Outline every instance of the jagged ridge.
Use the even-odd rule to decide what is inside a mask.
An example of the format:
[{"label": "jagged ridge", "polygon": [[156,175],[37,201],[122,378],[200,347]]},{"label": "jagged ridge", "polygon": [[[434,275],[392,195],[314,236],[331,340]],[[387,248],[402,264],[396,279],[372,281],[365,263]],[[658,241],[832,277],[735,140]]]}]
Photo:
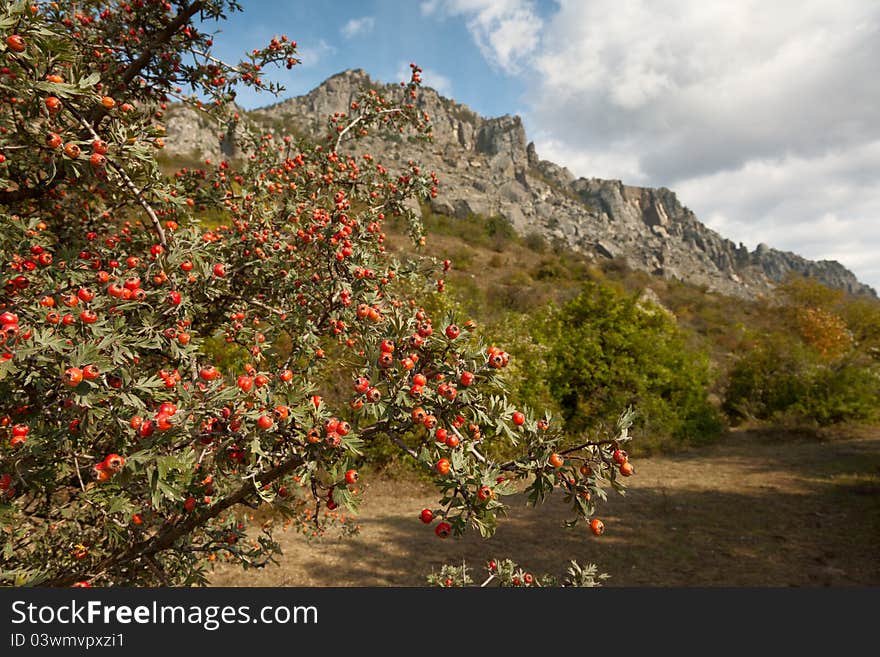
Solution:
[{"label": "jagged ridge", "polygon": [[[435,140],[429,144],[415,144],[393,139],[366,138],[358,148],[380,155],[386,163],[402,163],[416,158],[441,176],[441,195],[432,202],[434,211],[464,219],[473,214],[504,216],[520,234],[537,233],[595,257],[623,258],[630,267],[668,278],[675,278],[725,294],[749,298],[765,294],[792,273],[808,276],[853,294],[876,296],[876,292],[837,261],[811,261],[793,253],[777,250],[761,244],[752,252],[704,226],[670,189],[628,186],[617,180],[574,177],[568,170],[538,156],[518,116],[483,118],[466,106],[441,96],[431,88],[424,88],[418,102],[420,109],[431,116]],[[376,83],[361,69],[336,74],[310,92],[249,113],[251,118],[268,126],[318,135],[324,131],[327,117],[337,111],[345,112],[362,89],[375,88],[385,95],[399,94],[399,86]],[[222,143],[210,126],[199,124],[193,111],[170,112],[167,128],[169,153],[217,158],[231,153],[232,143],[227,137]]]}]

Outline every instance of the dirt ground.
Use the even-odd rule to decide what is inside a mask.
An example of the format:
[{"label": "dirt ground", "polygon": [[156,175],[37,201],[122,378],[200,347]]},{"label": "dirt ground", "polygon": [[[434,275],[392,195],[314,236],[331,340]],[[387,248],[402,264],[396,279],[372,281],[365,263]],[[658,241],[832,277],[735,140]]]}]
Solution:
[{"label": "dirt ground", "polygon": [[278,564],[248,571],[218,564],[210,582],[218,586],[423,586],[427,574],[444,564],[462,562],[479,569],[490,558],[511,558],[537,573],[563,574],[570,559],[596,564],[611,576],[605,586],[843,587],[880,585],[880,431],[879,427],[845,440],[819,440],[815,436],[742,430],[732,432],[718,444],[674,456],[659,456],[635,461],[636,470],[625,498],[609,493],[609,502],[599,510],[607,528],[603,537],[593,537],[582,524],[570,531],[560,527],[568,515],[559,495],[537,508],[526,508],[524,498],[511,498],[510,516],[501,520],[497,536],[485,541],[474,532],[460,539],[439,539],[417,519],[421,508],[432,505],[432,488],[423,482],[385,477],[366,483],[359,520],[362,530],[356,537],[308,540],[293,530],[278,534],[285,551]]}]

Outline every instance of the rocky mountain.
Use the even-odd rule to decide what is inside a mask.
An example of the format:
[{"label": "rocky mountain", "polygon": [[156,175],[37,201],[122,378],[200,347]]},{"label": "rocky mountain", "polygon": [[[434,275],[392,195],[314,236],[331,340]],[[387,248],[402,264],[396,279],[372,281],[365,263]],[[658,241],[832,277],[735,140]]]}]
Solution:
[{"label": "rocky mountain", "polygon": [[[766,293],[792,273],[803,274],[850,293],[876,296],[876,292],[836,261],[814,261],[761,244],[753,252],[741,244],[737,245],[705,226],[669,189],[629,186],[618,180],[574,177],[566,168],[540,158],[517,116],[486,118],[426,87],[419,96],[419,108],[431,116],[434,138],[431,143],[409,143],[400,138],[369,137],[356,145],[357,150],[369,150],[391,169],[413,158],[438,173],[441,183],[439,196],[432,201],[433,211],[465,220],[473,214],[504,216],[520,234],[536,233],[596,258],[620,258],[633,268],[667,278],[679,279],[724,294],[750,298]],[[324,133],[327,117],[338,111],[345,112],[361,90],[372,87],[388,97],[400,92],[398,86],[375,83],[363,70],[349,70],[333,76],[309,93],[247,114],[267,128],[317,135]],[[190,157],[219,158],[235,155],[235,135],[220,135],[191,111],[180,108],[167,114],[168,154]]]}]

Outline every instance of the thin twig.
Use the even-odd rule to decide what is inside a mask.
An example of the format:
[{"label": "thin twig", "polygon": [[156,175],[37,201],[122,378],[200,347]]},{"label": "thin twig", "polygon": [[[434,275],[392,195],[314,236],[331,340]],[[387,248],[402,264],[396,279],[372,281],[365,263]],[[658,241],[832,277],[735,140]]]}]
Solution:
[{"label": "thin twig", "polygon": [[607,440],[586,442],[574,447],[561,451],[559,455],[566,455],[580,450],[590,446],[598,446],[602,445],[618,443],[620,439],[609,439]]},{"label": "thin twig", "polygon": [[78,460],[75,454],[73,456],[75,467],[76,474],[80,484],[82,491],[85,492],[85,486],[80,473],[80,469],[78,464]]},{"label": "thin twig", "polygon": [[170,586],[170,583],[161,567],[160,566],[152,555],[145,556],[146,563],[154,573],[166,587]]},{"label": "thin twig", "polygon": [[287,314],[282,309],[275,308],[257,300],[253,299],[246,299],[242,297],[238,297],[239,300],[261,308],[265,310],[269,311],[281,316]]},{"label": "thin twig", "polygon": [[391,435],[390,437],[395,444],[412,457],[418,461],[418,453],[414,450],[406,445],[401,438],[395,435]]},{"label": "thin twig", "polygon": [[[106,160],[112,169],[123,181],[125,185],[132,193],[149,217],[158,236],[161,245],[167,248],[167,244],[166,235],[161,223],[153,209],[144,197],[143,190],[139,190],[122,166],[118,164],[108,157]],[[93,139],[100,140],[100,137],[89,122],[72,108],[68,108],[81,124],[91,135]]]},{"label": "thin twig", "polygon": [[[348,132],[359,123],[365,119],[365,115],[361,114],[344,128],[343,130],[339,132],[336,143],[334,147],[334,151],[338,151],[339,147],[344,136]],[[375,114],[379,115],[393,113],[401,113],[402,110],[398,108],[392,108],[390,109],[380,110]]]}]

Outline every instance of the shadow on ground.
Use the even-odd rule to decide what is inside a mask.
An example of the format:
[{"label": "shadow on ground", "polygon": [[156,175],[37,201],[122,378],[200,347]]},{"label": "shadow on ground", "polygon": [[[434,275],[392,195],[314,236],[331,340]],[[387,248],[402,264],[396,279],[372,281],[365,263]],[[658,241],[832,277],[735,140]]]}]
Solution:
[{"label": "shadow on ground", "polygon": [[775,442],[762,435],[736,435],[734,440],[684,455],[641,460],[626,497],[612,496],[599,513],[608,528],[604,537],[592,537],[583,525],[569,531],[560,526],[569,515],[558,494],[539,508],[526,508],[524,496],[510,497],[510,516],[502,520],[495,538],[484,540],[474,533],[459,539],[440,540],[416,518],[421,507],[432,504],[432,489],[417,483],[378,481],[369,486],[360,516],[361,534],[353,538],[308,540],[291,531],[280,535],[285,552],[277,566],[243,572],[221,564],[211,583],[228,586],[349,586],[422,585],[427,574],[444,564],[465,562],[478,571],[489,558],[511,558],[535,572],[563,574],[570,559],[596,564],[611,576],[608,586],[880,586],[880,437],[829,443],[807,440]]}]

